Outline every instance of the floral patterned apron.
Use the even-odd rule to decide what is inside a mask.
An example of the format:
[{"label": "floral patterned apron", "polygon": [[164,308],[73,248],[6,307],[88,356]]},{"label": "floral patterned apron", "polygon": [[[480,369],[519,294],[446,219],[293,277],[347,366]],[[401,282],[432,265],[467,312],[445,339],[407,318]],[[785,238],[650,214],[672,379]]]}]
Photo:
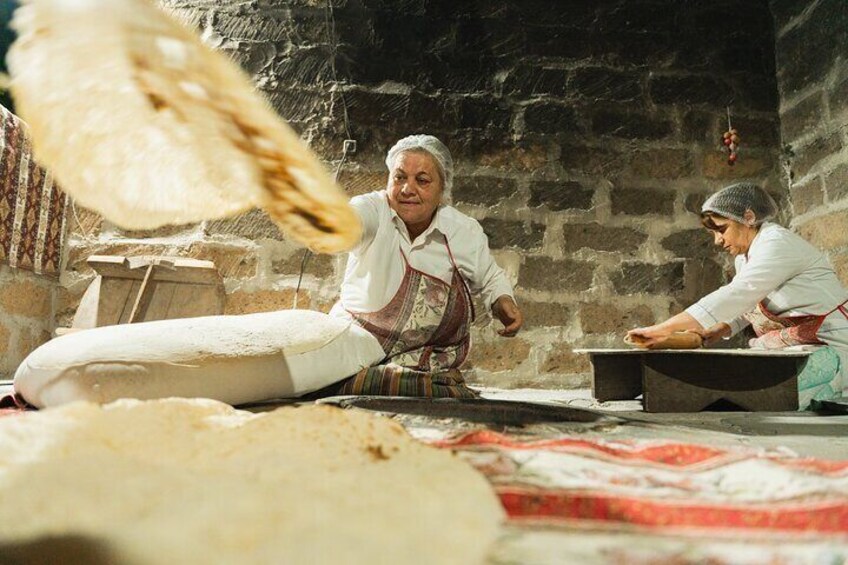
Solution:
[{"label": "floral patterned apron", "polygon": [[[743,315],[751,324],[757,336],[757,340],[751,340],[751,345],[767,349],[777,349],[797,345],[827,345],[817,337],[818,332],[827,316],[838,310],[848,320],[847,301],[828,312],[822,315],[779,316],[769,311],[761,300],[755,311]],[[842,396],[842,369],[839,356],[829,347],[824,347],[808,357],[803,368],[798,376],[799,402],[799,410],[808,408],[812,400],[823,400]]]},{"label": "floral patterned apron", "polygon": [[450,284],[413,268],[404,253],[400,250],[405,267],[404,277],[397,292],[388,304],[377,312],[365,313],[350,312],[355,322],[376,337],[386,354],[380,364],[363,370],[340,384],[337,394],[473,398],[479,396],[466,386],[458,367],[466,360],[470,347],[470,326],[475,318],[473,302],[470,291],[456,264],[447,240],[445,244],[453,268]]}]

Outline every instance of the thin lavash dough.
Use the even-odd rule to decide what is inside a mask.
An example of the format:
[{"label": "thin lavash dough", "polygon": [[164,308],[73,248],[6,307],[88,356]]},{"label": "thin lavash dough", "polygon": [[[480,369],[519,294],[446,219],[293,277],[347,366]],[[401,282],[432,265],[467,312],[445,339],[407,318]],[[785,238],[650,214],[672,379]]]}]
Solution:
[{"label": "thin lavash dough", "polygon": [[256,90],[250,79],[231,59],[202,44],[196,32],[178,23],[151,0],[23,0],[11,23],[19,35],[7,54],[17,113],[28,123],[36,158],[54,174],[60,186],[79,203],[125,229],[152,229],[168,224],[182,224],[233,215],[260,206],[289,235],[317,252],[335,253],[348,250],[358,242],[362,230],[358,218],[317,157]]},{"label": "thin lavash dough", "polygon": [[205,397],[236,405],[275,398],[297,397],[337,382],[382,359],[385,353],[376,338],[350,321],[311,310],[283,310],[251,314],[199,317],[105,326],[67,334],[44,343],[26,357],[15,372],[14,390],[31,404],[38,407],[53,406],[83,400],[102,404],[121,398],[152,399],[172,397]]},{"label": "thin lavash dough", "polygon": [[104,406],[82,403],[0,419],[0,550],[54,536],[73,536],[89,541],[99,554],[124,564],[289,563],[373,563],[470,564],[483,562],[505,516],[499,500],[484,477],[450,451],[429,447],[412,439],[400,425],[384,417],[326,406],[283,408],[260,414],[238,411],[215,401],[196,399],[145,401],[123,400]]}]

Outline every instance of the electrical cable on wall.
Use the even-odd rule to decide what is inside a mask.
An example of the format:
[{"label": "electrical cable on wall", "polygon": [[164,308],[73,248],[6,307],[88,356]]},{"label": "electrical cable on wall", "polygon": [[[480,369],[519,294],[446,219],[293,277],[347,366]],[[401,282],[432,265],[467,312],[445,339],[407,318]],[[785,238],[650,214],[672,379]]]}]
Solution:
[{"label": "electrical cable on wall", "polygon": [[[356,142],[352,139],[347,105],[343,90],[339,89],[339,84],[335,62],[338,45],[335,32],[335,19],[332,0],[328,0],[325,12],[325,20],[328,45],[330,49],[329,65],[335,89],[331,91],[331,95],[337,91],[342,104],[342,111],[344,130],[346,137],[343,143],[341,159],[335,169],[333,176],[334,183],[338,184],[338,179],[342,168],[348,156],[356,151]],[[293,303],[292,309],[296,309],[303,276],[312,253],[309,249],[305,249],[302,257]]]}]

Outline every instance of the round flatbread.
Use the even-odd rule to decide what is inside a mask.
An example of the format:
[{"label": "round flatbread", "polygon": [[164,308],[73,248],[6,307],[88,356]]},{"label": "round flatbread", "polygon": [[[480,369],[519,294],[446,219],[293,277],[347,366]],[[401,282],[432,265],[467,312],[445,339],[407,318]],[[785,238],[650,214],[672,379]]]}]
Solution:
[{"label": "round flatbread", "polygon": [[317,158],[256,92],[248,76],[222,54],[204,46],[194,32],[180,25],[149,0],[27,0],[14,14],[12,25],[19,34],[8,55],[17,112],[30,126],[36,158],[53,172],[61,185],[81,205],[93,209],[118,226],[128,229],[151,229],[167,224],[181,224],[232,215],[259,206],[290,236],[318,252],[339,252],[350,248],[358,242],[362,227],[343,193],[332,181]]},{"label": "round flatbread", "polygon": [[276,563],[373,563],[470,564],[483,562],[504,515],[498,499],[484,477],[453,453],[415,442],[395,421],[369,414],[323,406],[280,409],[259,415],[236,410],[211,400],[173,400],[121,401],[104,406],[80,403],[0,420],[0,556],[22,563],[46,562],[52,547],[67,552],[54,562],[68,562],[67,544],[85,553],[73,562],[141,564]]}]

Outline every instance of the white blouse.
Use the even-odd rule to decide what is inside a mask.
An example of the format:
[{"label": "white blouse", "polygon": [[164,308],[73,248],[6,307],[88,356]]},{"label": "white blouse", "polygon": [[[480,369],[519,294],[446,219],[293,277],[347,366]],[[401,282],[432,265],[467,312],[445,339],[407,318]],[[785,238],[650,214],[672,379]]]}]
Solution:
[{"label": "white blouse", "polygon": [[[776,224],[765,222],[753,240],[746,256],[738,255],[735,259],[736,274],[731,282],[706,296],[685,310],[706,328],[723,321],[730,324],[734,335],[749,323],[742,316],[754,309],[761,299],[769,311],[779,316],[820,315],[830,312],[848,299],[848,292],[842,285],[828,259],[822,252],[796,234]],[[845,363],[848,358],[848,321],[842,313],[835,311],[826,318],[818,333],[819,339],[835,347]]]},{"label": "white blouse", "polygon": [[456,264],[473,293],[482,293],[485,303],[490,306],[502,295],[513,297],[513,289],[504,272],[494,260],[489,250],[487,237],[477,221],[449,206],[440,206],[427,230],[411,242],[405,225],[395,211],[390,208],[385,189],[354,197],[350,202],[362,222],[363,234],[361,241],[349,254],[339,301],[331,311],[331,315],[348,316],[346,310],[357,312],[372,312],[382,309],[397,293],[405,273],[405,264],[401,252],[405,255],[411,267],[451,284],[453,267],[445,242],[447,241]]}]

